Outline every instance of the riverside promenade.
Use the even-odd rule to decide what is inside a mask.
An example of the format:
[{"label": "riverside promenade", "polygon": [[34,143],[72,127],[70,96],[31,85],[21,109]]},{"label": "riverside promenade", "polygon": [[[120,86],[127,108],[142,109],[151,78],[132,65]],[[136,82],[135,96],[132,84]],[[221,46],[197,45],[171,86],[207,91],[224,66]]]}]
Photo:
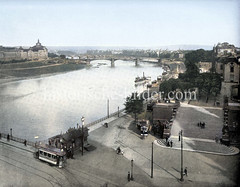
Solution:
[{"label": "riverside promenade", "polygon": [[[12,144],[27,149],[22,143],[12,142],[8,142],[4,139],[1,139],[0,146],[0,179],[3,186],[99,186],[192,186],[236,186],[237,182],[239,159],[239,155],[222,155],[205,153],[184,150],[184,167],[188,167],[188,177],[185,176],[183,182],[179,181],[180,177],[180,149],[168,148],[154,144],[153,165],[153,178],[150,177],[151,165],[151,146],[158,138],[150,134],[145,139],[141,139],[140,133],[132,122],[134,119],[122,112],[119,117],[113,116],[89,127],[89,142],[93,148],[91,151],[85,151],[83,156],[79,153],[75,153],[74,159],[68,159],[66,166],[62,169],[47,164],[34,158],[31,152],[14,147]],[[131,168],[131,161],[133,159],[133,173],[134,181],[127,181],[127,175]],[[123,155],[116,154],[116,148],[120,146],[123,151]],[[108,124],[108,129],[103,125],[106,121]],[[213,138],[211,141],[212,146],[219,144],[213,144]],[[181,113],[181,106],[177,115]],[[176,121],[180,122],[177,116]]]}]

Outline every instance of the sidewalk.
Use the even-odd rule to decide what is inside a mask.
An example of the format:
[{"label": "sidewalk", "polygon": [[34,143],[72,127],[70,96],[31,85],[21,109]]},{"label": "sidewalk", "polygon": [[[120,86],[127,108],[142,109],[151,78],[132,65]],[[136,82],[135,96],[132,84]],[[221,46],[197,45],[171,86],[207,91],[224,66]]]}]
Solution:
[{"label": "sidewalk", "polygon": [[7,141],[7,139],[3,138],[1,138],[0,141],[0,145],[4,145],[13,147],[26,151],[33,153],[35,152],[35,148],[31,146],[27,145],[26,147],[24,144],[17,142],[16,142],[12,140]]},{"label": "sidewalk", "polygon": [[109,123],[114,121],[115,120],[116,120],[121,117],[127,114],[123,112],[120,112],[119,114],[119,118],[117,115],[106,119],[106,120],[100,122],[95,124],[88,127],[89,131],[90,132],[91,132],[103,126],[105,122],[106,123]]},{"label": "sidewalk", "polygon": [[[191,138],[183,137],[183,150],[185,151],[189,151],[202,153],[206,153],[211,154],[228,156],[235,155],[239,153],[239,149],[235,147],[229,147],[219,143],[214,142],[216,141],[205,139]],[[173,136],[171,136],[168,140],[173,142],[172,147],[168,147],[166,144],[166,140],[162,139],[158,139],[153,142],[157,145],[165,148],[181,150],[181,143],[178,138],[179,137]]]}]

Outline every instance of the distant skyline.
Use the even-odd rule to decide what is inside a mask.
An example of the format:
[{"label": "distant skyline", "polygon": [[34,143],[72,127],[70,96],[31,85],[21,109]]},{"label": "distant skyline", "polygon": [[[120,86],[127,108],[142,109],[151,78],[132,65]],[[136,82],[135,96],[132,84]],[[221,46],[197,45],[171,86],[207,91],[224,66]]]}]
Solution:
[{"label": "distant skyline", "polygon": [[172,45],[204,45],[212,46],[220,42],[227,42],[240,48],[240,27],[239,23],[240,17],[240,3],[236,0],[136,0],[90,0],[86,1],[68,0],[43,0],[39,1],[23,0],[0,0],[0,45],[9,46],[33,46],[39,38],[42,44],[46,46],[115,46],[144,47],[152,47]]}]

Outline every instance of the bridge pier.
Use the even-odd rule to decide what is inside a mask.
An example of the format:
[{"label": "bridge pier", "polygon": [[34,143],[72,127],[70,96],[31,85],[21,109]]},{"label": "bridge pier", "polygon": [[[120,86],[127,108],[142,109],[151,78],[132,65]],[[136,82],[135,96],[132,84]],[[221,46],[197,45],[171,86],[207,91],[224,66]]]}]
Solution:
[{"label": "bridge pier", "polygon": [[115,67],[115,59],[113,58],[111,58],[111,67]]},{"label": "bridge pier", "polygon": [[135,60],[135,66],[136,66],[140,65],[137,63],[139,63],[139,59],[137,57]]},{"label": "bridge pier", "polygon": [[161,67],[162,65],[162,59],[160,57],[158,60],[158,63]]}]

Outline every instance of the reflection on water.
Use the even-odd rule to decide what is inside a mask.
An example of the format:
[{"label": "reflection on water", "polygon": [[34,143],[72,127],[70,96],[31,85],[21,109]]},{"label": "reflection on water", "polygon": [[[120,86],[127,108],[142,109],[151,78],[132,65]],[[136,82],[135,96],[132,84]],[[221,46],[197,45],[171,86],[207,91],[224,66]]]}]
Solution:
[{"label": "reflection on water", "polygon": [[[144,86],[135,87],[134,82],[136,76],[142,76],[143,70],[146,76],[151,76],[152,80],[162,73],[162,69],[151,64],[147,63],[141,63],[139,67],[135,67],[135,62],[115,61],[115,68],[111,68],[109,61],[93,61],[93,67],[67,73],[46,77],[18,81],[0,85],[0,131],[7,133],[11,127],[13,130],[13,135],[33,140],[35,136],[39,136],[40,141],[62,132],[66,131],[70,127],[76,126],[77,123],[81,124],[81,117],[84,116],[86,123],[90,122],[107,115],[107,98],[110,102],[110,113],[117,111],[117,107],[123,108],[124,99],[134,91],[142,92]],[[99,62],[108,64],[102,65],[97,68]]]}]

